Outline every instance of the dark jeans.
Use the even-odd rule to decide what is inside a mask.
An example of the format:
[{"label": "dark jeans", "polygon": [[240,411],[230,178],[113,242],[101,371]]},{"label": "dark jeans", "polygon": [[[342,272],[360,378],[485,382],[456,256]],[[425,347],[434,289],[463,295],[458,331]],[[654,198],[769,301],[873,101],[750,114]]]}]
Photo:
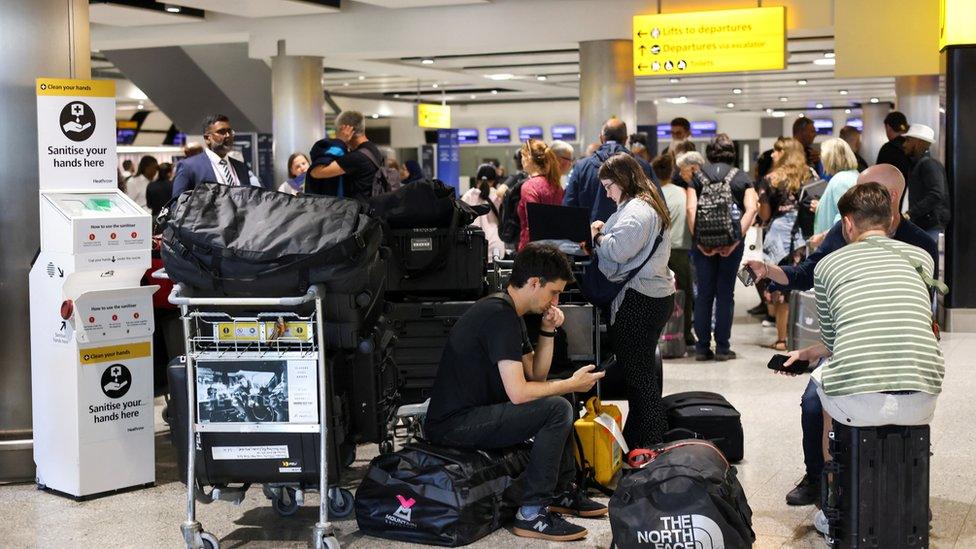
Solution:
[{"label": "dark jeans", "polygon": [[572,404],[563,397],[552,396],[517,405],[510,402],[466,410],[437,424],[426,426],[427,439],[436,444],[461,448],[482,449],[507,448],[534,438],[528,465],[524,473],[518,480],[517,493],[521,494],[519,505],[536,505],[547,506],[554,497],[570,487],[575,478],[574,440],[572,434],[575,415]]},{"label": "dark jeans", "polygon": [[714,335],[716,346],[716,352],[727,352],[730,348],[730,339],[733,317],[734,301],[733,297],[736,275],[745,247],[740,243],[735,251],[726,258],[718,255],[706,256],[696,248],[692,250],[691,255],[694,266],[697,286],[697,294],[694,307],[694,325],[697,338],[696,353],[706,353],[709,349],[712,337],[712,313],[714,304],[715,318]]},{"label": "dark jeans", "polygon": [[819,480],[824,466],[823,445],[823,408],[815,384],[811,378],[801,398],[801,409],[802,443],[806,473],[814,479]]},{"label": "dark jeans", "polygon": [[678,290],[683,290],[684,296],[683,312],[684,314],[684,336],[687,343],[694,341],[693,332],[693,316],[694,302],[693,279],[690,257],[690,251],[685,249],[673,249],[667,266],[674,272]]}]

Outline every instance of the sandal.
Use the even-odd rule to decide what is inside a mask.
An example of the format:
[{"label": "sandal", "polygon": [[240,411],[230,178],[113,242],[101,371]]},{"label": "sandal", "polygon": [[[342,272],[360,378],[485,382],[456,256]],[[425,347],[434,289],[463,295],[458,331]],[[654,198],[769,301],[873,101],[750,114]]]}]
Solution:
[{"label": "sandal", "polygon": [[779,340],[774,343],[765,347],[778,351],[786,352],[788,349],[786,340]]}]

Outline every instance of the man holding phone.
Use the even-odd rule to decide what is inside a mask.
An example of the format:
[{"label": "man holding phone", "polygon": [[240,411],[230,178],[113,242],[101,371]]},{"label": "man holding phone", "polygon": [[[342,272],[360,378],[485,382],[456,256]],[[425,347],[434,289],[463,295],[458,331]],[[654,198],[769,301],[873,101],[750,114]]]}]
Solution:
[{"label": "man holding phone", "polygon": [[[586,529],[561,518],[552,511],[584,517],[604,516],[607,512],[606,506],[592,501],[572,485],[575,475],[573,423],[577,416],[571,403],[560,395],[590,390],[605,373],[594,373],[594,364],[582,367],[566,380],[547,380],[552,359],[555,331],[565,320],[558,306],[559,295],[573,278],[569,260],[554,246],[530,244],[516,255],[507,291],[483,299],[470,308],[457,322],[450,333],[437,374],[425,423],[425,433],[431,442],[442,445],[475,449],[506,448],[534,438],[527,470],[519,480],[520,506],[513,529],[516,535],[555,541],[580,540],[588,534]],[[522,317],[529,313],[542,314],[540,337],[534,350],[529,340]]]}]

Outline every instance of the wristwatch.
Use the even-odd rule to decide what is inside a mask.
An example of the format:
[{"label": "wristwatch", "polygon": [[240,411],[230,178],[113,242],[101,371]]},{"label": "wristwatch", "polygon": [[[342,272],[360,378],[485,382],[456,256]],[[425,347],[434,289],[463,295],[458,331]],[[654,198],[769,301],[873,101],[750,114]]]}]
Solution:
[{"label": "wristwatch", "polygon": [[600,232],[599,232],[593,237],[593,241],[594,245],[599,245],[601,239],[604,235],[604,233]]}]

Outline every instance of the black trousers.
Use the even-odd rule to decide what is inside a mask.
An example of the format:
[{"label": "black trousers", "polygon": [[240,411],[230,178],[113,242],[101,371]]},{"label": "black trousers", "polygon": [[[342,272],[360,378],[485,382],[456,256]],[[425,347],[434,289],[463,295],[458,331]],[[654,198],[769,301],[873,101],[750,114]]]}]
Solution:
[{"label": "black trousers", "polygon": [[655,362],[656,347],[663,329],[673,311],[674,295],[661,298],[653,298],[631,289],[627,289],[624,299],[617,313],[612,328],[613,346],[618,366],[623,368],[629,409],[623,433],[629,448],[648,448],[661,442],[667,429],[667,420],[662,400],[663,381],[656,371]]},{"label": "black trousers", "polygon": [[507,448],[534,438],[528,466],[517,482],[516,492],[520,505],[536,505],[547,506],[555,496],[570,488],[575,478],[574,440],[572,436],[573,425],[576,415],[571,403],[563,397],[553,396],[518,405],[510,402],[466,410],[444,421],[426,427],[426,436],[433,443],[446,446],[476,449]]}]

